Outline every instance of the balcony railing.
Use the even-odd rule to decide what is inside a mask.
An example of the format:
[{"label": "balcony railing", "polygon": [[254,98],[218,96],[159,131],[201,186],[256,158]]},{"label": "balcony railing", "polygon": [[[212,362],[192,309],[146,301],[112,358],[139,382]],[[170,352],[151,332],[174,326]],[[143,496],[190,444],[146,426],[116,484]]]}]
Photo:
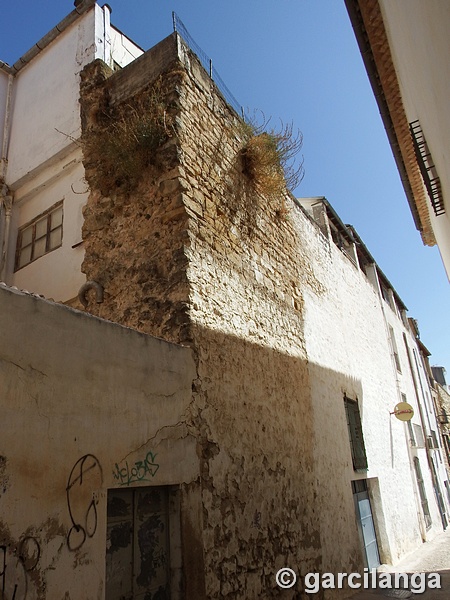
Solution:
[{"label": "balcony railing", "polygon": [[411,134],[415,152],[423,180],[429,196],[435,215],[438,216],[445,213],[445,209],[440,180],[439,178],[423,133],[419,121],[417,120],[409,124]]}]

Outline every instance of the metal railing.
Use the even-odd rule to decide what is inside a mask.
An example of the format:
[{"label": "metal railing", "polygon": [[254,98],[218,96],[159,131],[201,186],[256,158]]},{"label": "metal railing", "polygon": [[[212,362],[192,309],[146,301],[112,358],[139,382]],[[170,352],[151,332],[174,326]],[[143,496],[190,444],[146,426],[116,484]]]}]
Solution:
[{"label": "metal railing", "polygon": [[422,130],[419,121],[417,120],[409,124],[411,134],[417,161],[422,175],[423,180],[429,196],[435,215],[439,216],[445,213],[445,208],[440,179],[437,175],[435,166],[433,161]]},{"label": "metal railing", "polygon": [[212,59],[201,49],[189,33],[185,26],[177,14],[173,10],[172,14],[173,26],[173,30],[179,34],[198,58],[212,80],[215,84],[227,103],[244,119],[244,111],[242,107],[230,91],[213,65]]}]

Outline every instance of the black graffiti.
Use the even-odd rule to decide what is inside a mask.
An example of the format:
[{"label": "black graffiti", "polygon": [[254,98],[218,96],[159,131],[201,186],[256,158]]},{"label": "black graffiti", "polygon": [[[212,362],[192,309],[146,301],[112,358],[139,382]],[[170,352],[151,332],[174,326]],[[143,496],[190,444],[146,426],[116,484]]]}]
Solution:
[{"label": "black graffiti", "polygon": [[95,534],[97,527],[97,513],[96,500],[93,496],[94,490],[100,488],[103,482],[103,477],[102,468],[97,458],[91,454],[86,454],[77,461],[73,467],[69,476],[66,489],[67,503],[69,513],[72,524],[67,537],[67,543],[69,550],[74,551],[78,550],[85,542],[87,538],[92,538]]},{"label": "black graffiti", "polygon": [[35,569],[39,561],[41,553],[40,545],[38,541],[35,537],[31,536],[26,536],[22,538],[18,545],[18,557],[24,566],[25,570],[29,572]]},{"label": "black graffiti", "polygon": [[25,536],[20,540],[18,544],[0,545],[0,572],[1,598],[9,598],[12,600],[25,600],[28,592],[28,578],[27,574],[35,569],[39,561],[41,553],[40,545],[37,539],[32,536]]}]

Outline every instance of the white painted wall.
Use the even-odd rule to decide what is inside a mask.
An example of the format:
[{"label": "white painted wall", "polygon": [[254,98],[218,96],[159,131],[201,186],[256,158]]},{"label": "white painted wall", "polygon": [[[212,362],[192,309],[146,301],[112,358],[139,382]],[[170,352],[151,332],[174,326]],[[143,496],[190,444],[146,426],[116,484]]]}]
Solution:
[{"label": "white painted wall", "polygon": [[[409,327],[405,327],[398,315],[386,301],[380,300],[386,322],[393,329],[400,361],[401,371],[397,371],[393,360],[393,369],[396,376],[398,392],[406,396],[406,401],[413,406],[415,412],[412,422],[423,427],[423,434],[425,438],[430,434],[430,430],[432,407],[430,403],[429,386],[427,377],[420,359],[415,338]],[[429,508],[432,521],[431,529],[424,531],[425,538],[430,539],[443,530],[437,504],[427,456],[426,448],[412,448],[410,456],[417,456],[420,461]],[[412,470],[413,487],[418,499],[418,492],[415,474]],[[404,433],[407,444],[409,439],[407,425],[403,425]],[[411,366],[403,337],[405,335],[411,359]],[[440,472],[441,487],[446,477],[445,472]],[[426,422],[422,422],[420,408]],[[421,510],[418,516],[422,521]],[[399,401],[403,401],[400,396]]]},{"label": "white painted wall", "polygon": [[[11,232],[9,241],[6,280],[8,284],[53,298],[59,302],[74,299],[85,278],[80,269],[84,254],[82,246],[72,247],[81,241],[82,207],[88,198],[81,157],[81,151],[76,142],[80,135],[79,74],[86,64],[99,57],[112,67],[116,64],[123,67],[144,52],[121,32],[111,26],[109,7],[94,5],[17,73],[14,80],[11,128],[6,182],[14,192],[14,205]],[[64,199],[63,245],[15,273],[14,265],[18,229],[62,199]],[[8,76],[0,70],[0,137],[3,133]]]},{"label": "white painted wall", "polygon": [[[184,422],[192,399],[192,381],[196,377],[194,360],[190,350],[32,296],[10,290],[0,283],[0,404],[4,429],[0,438],[1,525],[0,545],[6,547],[7,575],[2,579],[6,599],[19,596],[32,600],[44,597],[55,599],[70,598],[103,599],[105,595],[105,576],[107,489],[123,487],[124,481],[117,475],[120,468],[128,472],[150,452],[158,469],[132,482],[132,486],[153,486],[189,483],[199,477],[199,460],[196,453],[197,439],[189,433]],[[68,501],[67,488],[71,480],[71,471],[85,455],[92,455],[91,472],[84,471],[85,476]],[[27,572],[17,559],[18,548],[26,535],[30,541],[33,569]],[[81,528],[90,532],[84,538]]]},{"label": "white painted wall", "polygon": [[71,143],[70,137],[77,138],[80,133],[80,120],[78,100],[79,94],[79,73],[85,65],[96,57],[96,47],[94,33],[93,11],[88,11],[41,52],[26,66],[20,70],[15,79],[10,148],[8,159],[7,183],[13,190],[19,187],[23,178],[62,151]]},{"label": "white painted wall", "polygon": [[[414,479],[410,461],[406,425],[389,414],[401,399],[401,391],[406,391],[409,400],[412,395],[412,381],[405,375],[400,382],[392,359],[387,324],[392,323],[395,331],[401,360],[405,362],[406,356],[401,336],[406,330],[399,316],[379,296],[377,291],[364,274],[332,243],[323,238],[319,245],[317,235],[305,234],[304,239],[310,239],[311,270],[326,287],[325,293],[315,294],[305,285],[305,337],[311,380],[316,436],[315,453],[318,478],[321,482],[321,502],[330,504],[330,511],[323,510],[323,518],[329,520],[323,530],[332,532],[337,527],[335,519],[355,519],[350,480],[367,477],[372,491],[372,507],[378,532],[382,561],[394,563],[420,545],[422,541]],[[353,469],[343,399],[344,394],[359,401],[369,467],[367,473],[355,473]],[[427,535],[432,537],[442,530],[431,482],[424,450],[420,458],[434,525]],[[344,493],[345,514],[335,515],[331,506]],[[335,476],[342,468],[346,464],[343,474],[348,483],[347,493],[337,485]],[[329,554],[334,552],[337,568],[339,561],[339,549],[331,548],[330,537],[320,541]]]},{"label": "white painted wall", "polygon": [[111,56],[114,61],[122,67],[125,66],[143,54],[143,50],[135,44],[125,35],[114,27],[112,25],[110,30],[111,48]]},{"label": "white painted wall", "polygon": [[450,27],[450,3],[440,0],[408,0],[407,4],[402,0],[379,0],[407,117],[409,122],[419,119],[441,181],[446,210],[445,214],[436,218],[430,204],[429,209],[432,225],[445,267],[450,279],[450,175],[448,167],[450,160],[450,116],[448,108],[448,100],[450,96],[450,43],[448,34]]}]

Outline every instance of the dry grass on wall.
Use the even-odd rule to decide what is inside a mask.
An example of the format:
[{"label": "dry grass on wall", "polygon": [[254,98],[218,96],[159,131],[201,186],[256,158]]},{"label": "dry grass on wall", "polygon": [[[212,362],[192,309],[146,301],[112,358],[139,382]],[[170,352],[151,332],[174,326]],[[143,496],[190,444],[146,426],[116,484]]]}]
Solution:
[{"label": "dry grass on wall", "polygon": [[85,131],[82,138],[82,142],[86,163],[87,177],[91,188],[99,189],[103,195],[108,195],[112,189],[129,192],[135,189],[144,171],[150,167],[159,167],[160,158],[158,150],[176,136],[174,110],[167,101],[167,91],[160,76],[145,93],[123,105],[114,109],[104,108],[98,116],[96,124]]},{"label": "dry grass on wall", "polygon": [[287,217],[287,210],[285,204],[286,192],[294,190],[300,183],[304,175],[303,160],[296,166],[295,157],[300,153],[303,142],[303,137],[300,131],[295,131],[292,123],[285,125],[281,123],[278,129],[268,127],[268,121],[264,120],[259,126],[255,121],[242,122],[242,136],[246,140],[242,149],[243,171],[250,181],[258,195],[265,197],[269,201],[274,201],[279,205],[275,212],[281,217]]}]

